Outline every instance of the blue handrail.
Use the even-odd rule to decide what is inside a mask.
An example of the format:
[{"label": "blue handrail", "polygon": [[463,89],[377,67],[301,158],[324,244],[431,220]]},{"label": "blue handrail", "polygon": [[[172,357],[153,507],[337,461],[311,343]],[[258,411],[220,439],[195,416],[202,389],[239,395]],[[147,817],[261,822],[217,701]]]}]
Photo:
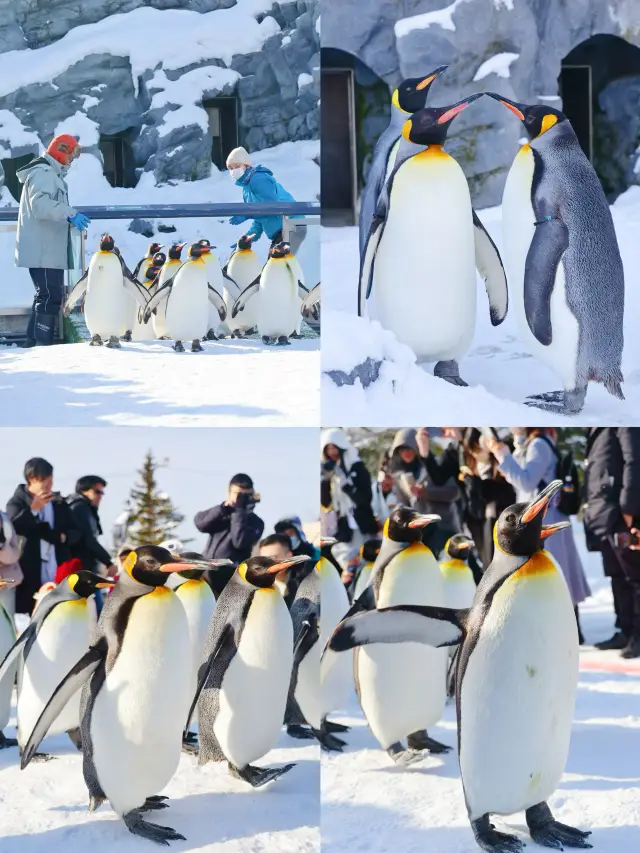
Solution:
[{"label": "blue handrail", "polygon": [[[276,215],[291,216],[320,216],[320,204],[316,202],[271,202],[269,203],[226,203],[170,204],[123,206],[96,206],[75,208],[93,220],[173,218],[226,217],[237,215],[245,215],[250,218]],[[18,217],[18,207],[0,208],[0,222],[16,222]]]}]

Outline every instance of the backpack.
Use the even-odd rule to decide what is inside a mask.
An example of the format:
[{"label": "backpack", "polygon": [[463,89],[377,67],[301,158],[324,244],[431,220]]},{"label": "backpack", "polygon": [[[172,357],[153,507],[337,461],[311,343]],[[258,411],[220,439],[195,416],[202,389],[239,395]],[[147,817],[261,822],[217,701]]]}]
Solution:
[{"label": "backpack", "polygon": [[578,514],[582,504],[580,476],[578,468],[574,461],[572,450],[563,455],[547,436],[539,436],[552,450],[557,459],[556,472],[556,477],[564,483],[558,499],[557,508],[563,514],[569,516]]}]

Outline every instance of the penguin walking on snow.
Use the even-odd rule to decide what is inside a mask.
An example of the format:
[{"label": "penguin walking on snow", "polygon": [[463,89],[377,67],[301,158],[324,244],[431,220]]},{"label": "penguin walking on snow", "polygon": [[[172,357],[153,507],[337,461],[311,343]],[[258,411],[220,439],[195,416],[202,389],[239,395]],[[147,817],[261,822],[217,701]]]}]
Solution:
[{"label": "penguin walking on snow", "polygon": [[258,788],[293,768],[293,763],[279,768],[261,768],[251,764],[273,749],[283,723],[293,663],[293,629],[291,617],[281,594],[274,586],[276,573],[310,558],[293,557],[278,563],[267,557],[253,557],[241,564],[219,597],[207,637],[200,669],[198,689],[192,708],[198,703],[199,725],[199,764],[227,760],[231,775]]},{"label": "penguin walking on snow", "polygon": [[[13,661],[7,669],[4,679],[0,678],[0,749],[17,746],[19,742],[15,739],[6,737],[3,732],[9,722],[11,711],[11,702],[17,666],[17,662]],[[0,601],[0,659],[4,660],[17,639],[13,620]],[[0,590],[11,585],[14,581],[0,578]],[[3,519],[4,524],[9,520]]]},{"label": "penguin walking on snow", "polygon": [[495,557],[482,578],[470,610],[414,606],[397,606],[355,616],[339,626],[328,645],[336,652],[370,644],[416,642],[439,648],[460,644],[456,682],[460,770],[470,822],[478,845],[489,853],[518,853],[525,846],[519,837],[497,831],[491,822],[491,814],[510,815],[524,810],[531,838],[542,846],[589,848],[588,834],[554,820],[547,802],[561,779],[568,754],[578,675],[578,634],[570,593],[561,571],[543,545],[547,537],[571,524],[567,521],[543,525],[546,508],[564,484],[557,479],[531,502],[512,505],[502,513],[494,529]]},{"label": "penguin walking on snow", "polygon": [[[29,624],[7,653],[0,665],[0,684],[12,686],[16,660],[18,664],[17,712],[18,744],[22,753],[37,722],[59,683],[67,673],[82,657],[88,649],[95,626],[95,611],[86,600],[99,589],[110,588],[115,585],[99,575],[84,570],[71,574],[40,599]],[[80,724],[80,696],[73,697],[47,728],[52,735],[66,733],[77,748],[81,749]],[[52,756],[38,754],[38,759],[45,760]]]},{"label": "penguin walking on snow", "polygon": [[509,172],[503,195],[503,241],[511,292],[522,336],[532,354],[553,369],[561,378],[564,390],[533,395],[526,402],[530,405],[561,414],[575,414],[582,411],[589,381],[601,382],[610,394],[623,400],[621,362],[623,348],[624,272],[610,209],[595,170],[583,152],[570,123],[562,112],[544,105],[522,105],[494,93],[487,93],[516,115],[524,125],[531,142],[522,146]]},{"label": "penguin walking on snow", "polygon": [[[424,77],[404,80],[393,93],[390,123],[376,143],[368,176],[361,198],[359,225],[360,255],[363,255],[372,221],[377,209],[379,197],[389,176],[394,168],[401,139],[403,126],[409,117],[425,107],[431,85],[449,66],[443,65]],[[417,153],[421,149],[416,144],[411,153]]]},{"label": "penguin walking on snow", "polygon": [[113,238],[105,233],[100,240],[100,250],[93,255],[86,273],[76,284],[69,295],[65,307],[65,313],[69,314],[74,306],[85,293],[84,314],[87,327],[92,336],[91,346],[100,346],[107,340],[107,348],[121,348],[120,339],[130,329],[132,311],[131,296],[143,310],[147,306],[148,298],[146,290],[130,273],[117,250]]},{"label": "penguin walking on snow", "polygon": [[59,685],[38,721],[22,755],[22,769],[29,764],[38,745],[65,704],[82,687],[81,711],[82,715],[83,773],[90,797],[90,810],[94,811],[107,799],[132,833],[162,844],[185,837],[170,828],[145,821],[146,811],[167,808],[166,797],[157,795],[168,783],[176,771],[181,755],[182,732],[190,703],[192,649],[185,609],[174,592],[165,586],[168,573],[208,568],[208,564],[180,558],[157,546],[142,546],[130,552],[123,562],[123,570],[102,611],[92,645]]},{"label": "penguin walking on snow", "polygon": [[436,362],[433,374],[457,385],[466,385],[459,375],[458,361],[470,346],[476,324],[476,266],[484,279],[489,299],[491,323],[498,326],[506,317],[508,302],[506,279],[498,251],[472,209],[467,182],[461,167],[442,149],[451,121],[482,94],[474,94],[451,106],[421,109],[405,122],[402,132],[404,140],[426,146],[423,151],[400,162],[389,178],[381,195],[362,258],[359,288],[359,314],[377,320],[415,353],[419,362]]},{"label": "penguin walking on snow", "polygon": [[[241,237],[224,270],[236,283],[241,293],[250,286],[259,283],[263,265],[252,247],[252,239]],[[232,310],[237,296],[232,298],[232,293],[230,291],[224,295],[228,310],[228,318],[227,322],[231,337],[241,338],[257,330],[258,308],[258,300],[255,299],[247,303],[242,311],[232,318]]]},{"label": "penguin walking on snow", "polygon": [[[186,244],[175,243],[169,248],[167,257],[162,253],[157,253],[152,260],[153,267],[160,266],[160,273],[156,276],[154,285],[150,292],[151,299],[156,295],[159,289],[172,282],[183,263],[181,255]],[[166,325],[166,301],[162,300],[160,304],[154,307],[151,313],[152,326],[157,339],[165,339],[170,337]],[[144,313],[143,322],[148,322],[149,311]]]},{"label": "penguin walking on snow", "polygon": [[[320,638],[321,580],[317,564],[300,584],[290,609],[294,632],[294,656],[285,723],[287,723],[287,732],[290,736],[302,739],[318,739],[321,743],[323,739],[322,724],[322,699],[320,679],[320,660],[322,648]],[[310,728],[304,728],[305,722]]]},{"label": "penguin walking on snow", "polygon": [[[227,274],[226,267],[222,267],[217,255],[213,250],[215,248],[208,239],[203,238],[196,243],[204,252],[202,257],[207,267],[209,285],[222,295],[228,315],[235,300],[240,294],[241,290],[237,283]],[[209,303],[208,307],[209,317],[209,328],[206,339],[216,340],[219,334],[222,339],[227,329],[226,321],[220,321],[218,312],[214,305]]]}]

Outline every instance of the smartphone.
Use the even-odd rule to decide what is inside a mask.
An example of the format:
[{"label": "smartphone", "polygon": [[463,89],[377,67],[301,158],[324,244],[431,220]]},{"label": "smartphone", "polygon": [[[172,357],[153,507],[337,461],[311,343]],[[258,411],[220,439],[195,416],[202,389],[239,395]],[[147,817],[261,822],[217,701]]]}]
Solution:
[{"label": "smartphone", "polygon": [[615,547],[622,549],[640,545],[640,540],[628,531],[615,533],[613,538]]}]

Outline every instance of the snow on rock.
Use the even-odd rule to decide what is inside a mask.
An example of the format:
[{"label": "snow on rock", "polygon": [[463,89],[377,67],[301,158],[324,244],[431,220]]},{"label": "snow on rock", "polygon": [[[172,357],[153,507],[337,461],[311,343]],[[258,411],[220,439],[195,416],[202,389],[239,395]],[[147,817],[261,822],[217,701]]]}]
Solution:
[{"label": "snow on rock", "polygon": [[472,81],[477,82],[492,74],[496,75],[505,79],[510,77],[510,65],[519,58],[520,53],[513,53],[505,52],[493,56],[481,64]]},{"label": "snow on rock", "polygon": [[298,88],[299,90],[305,87],[313,84],[313,76],[306,73],[301,73],[298,78]]},{"label": "snow on rock", "polygon": [[433,25],[437,25],[444,29],[451,31],[455,31],[456,27],[453,21],[453,16],[458,7],[469,0],[454,0],[453,3],[441,9],[408,17],[397,21],[395,25],[395,34],[397,38],[401,38],[416,30],[425,29]]},{"label": "snow on rock", "polygon": [[12,149],[30,148],[41,145],[37,134],[27,130],[15,114],[8,110],[0,110],[0,142],[6,142],[10,148],[0,147],[0,157],[10,157]]},{"label": "snow on rock", "polygon": [[64,133],[70,134],[78,138],[82,147],[86,149],[97,146],[99,142],[99,132],[97,123],[89,118],[85,113],[78,111],[74,115],[67,118],[60,122],[54,131],[54,136]]},{"label": "snow on rock", "polygon": [[494,4],[496,9],[504,8],[510,11],[514,10],[514,0],[494,0]]}]

